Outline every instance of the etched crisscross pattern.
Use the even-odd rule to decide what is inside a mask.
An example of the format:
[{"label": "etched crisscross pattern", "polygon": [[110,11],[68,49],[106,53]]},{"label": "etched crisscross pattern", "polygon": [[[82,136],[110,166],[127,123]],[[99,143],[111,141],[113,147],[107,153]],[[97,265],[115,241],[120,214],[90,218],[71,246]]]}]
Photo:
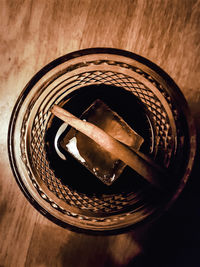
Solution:
[{"label": "etched crisscross pattern", "polygon": [[[32,161],[35,168],[46,185],[59,199],[61,199],[70,205],[75,206],[81,209],[86,209],[95,212],[115,212],[120,210],[129,205],[137,205],[140,201],[140,194],[135,195],[134,193],[124,192],[116,195],[88,196],[87,195],[73,190],[62,184],[60,180],[56,177],[50,167],[46,156],[44,139],[45,141],[45,133],[47,122],[46,123],[47,114],[41,109],[39,109],[35,117],[31,134],[31,147]],[[156,135],[155,151],[164,151],[163,164],[169,161],[173,148],[171,144],[171,131],[168,116],[160,101],[151,90],[142,83],[131,77],[123,74],[110,71],[100,71],[96,71],[81,73],[76,79],[77,88],[86,85],[103,83],[118,86],[130,91],[143,103],[150,114],[155,127]],[[66,85],[66,91],[69,89]]]}]

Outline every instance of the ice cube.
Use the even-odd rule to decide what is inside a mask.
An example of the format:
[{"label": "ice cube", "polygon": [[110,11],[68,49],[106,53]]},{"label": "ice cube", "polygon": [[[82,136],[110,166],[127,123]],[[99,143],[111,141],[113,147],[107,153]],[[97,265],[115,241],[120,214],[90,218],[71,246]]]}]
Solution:
[{"label": "ice cube", "polygon": [[[60,142],[62,148],[67,151],[90,171],[104,183],[107,185],[111,185],[120,175],[126,166],[124,162],[123,162],[113,155],[105,150],[94,141],[85,135],[78,131],[73,128],[72,127]],[[85,112],[81,115],[81,119],[89,122],[94,124],[116,139],[136,150],[139,150],[143,142],[143,138],[139,135],[115,112],[110,109],[105,103],[98,99],[93,102]]]}]

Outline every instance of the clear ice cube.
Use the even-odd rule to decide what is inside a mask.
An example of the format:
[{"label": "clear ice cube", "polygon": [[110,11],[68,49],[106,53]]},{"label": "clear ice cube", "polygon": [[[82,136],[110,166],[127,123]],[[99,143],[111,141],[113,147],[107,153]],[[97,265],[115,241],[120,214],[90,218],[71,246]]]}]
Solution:
[{"label": "clear ice cube", "polygon": [[[68,152],[82,164],[105,184],[110,185],[118,178],[126,166],[125,163],[120,160],[97,144],[97,143],[85,135],[78,131],[73,128],[71,128],[60,142],[61,147]],[[84,111],[80,118],[94,124],[116,139],[134,149],[139,150],[143,142],[143,138],[139,135],[115,112],[110,109],[105,103],[98,99],[93,102],[85,112]]]}]

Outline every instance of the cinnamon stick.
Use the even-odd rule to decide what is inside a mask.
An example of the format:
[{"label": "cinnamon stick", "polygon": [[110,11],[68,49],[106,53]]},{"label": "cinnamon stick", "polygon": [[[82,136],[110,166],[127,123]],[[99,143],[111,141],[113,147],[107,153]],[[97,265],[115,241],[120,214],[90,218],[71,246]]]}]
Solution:
[{"label": "cinnamon stick", "polygon": [[167,180],[164,170],[155,164],[151,159],[144,155],[140,152],[135,151],[131,149],[126,145],[117,140],[102,130],[102,129],[91,123],[81,120],[67,111],[57,105],[54,105],[51,110],[52,113],[59,118],[87,136],[93,140],[99,145],[109,152],[114,155],[121,160],[144,178],[151,184],[163,190],[163,182],[162,184],[163,177]]}]

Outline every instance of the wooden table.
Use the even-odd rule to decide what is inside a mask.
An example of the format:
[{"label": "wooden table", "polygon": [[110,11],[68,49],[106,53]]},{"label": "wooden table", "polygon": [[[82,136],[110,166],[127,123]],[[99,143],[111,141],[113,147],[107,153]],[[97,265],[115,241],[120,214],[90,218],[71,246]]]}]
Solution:
[{"label": "wooden table", "polygon": [[72,232],[55,225],[40,214],[30,205],[21,192],[16,183],[9,165],[7,149],[7,133],[9,120],[13,106],[22,89],[34,74],[47,63],[60,56],[69,52],[88,47],[112,47],[128,50],[146,57],[164,69],[177,83],[186,97],[196,121],[199,134],[200,109],[200,0],[194,0],[62,0],[58,1],[50,0],[0,0],[0,53],[1,57],[0,76],[1,103],[0,108],[0,241],[0,266],[19,266],[44,267],[65,266],[69,267],[110,266],[200,266],[200,210],[199,206],[200,195],[199,169],[197,165],[184,192],[171,210],[154,226],[149,226],[148,231],[143,229],[113,236],[92,236]]}]

